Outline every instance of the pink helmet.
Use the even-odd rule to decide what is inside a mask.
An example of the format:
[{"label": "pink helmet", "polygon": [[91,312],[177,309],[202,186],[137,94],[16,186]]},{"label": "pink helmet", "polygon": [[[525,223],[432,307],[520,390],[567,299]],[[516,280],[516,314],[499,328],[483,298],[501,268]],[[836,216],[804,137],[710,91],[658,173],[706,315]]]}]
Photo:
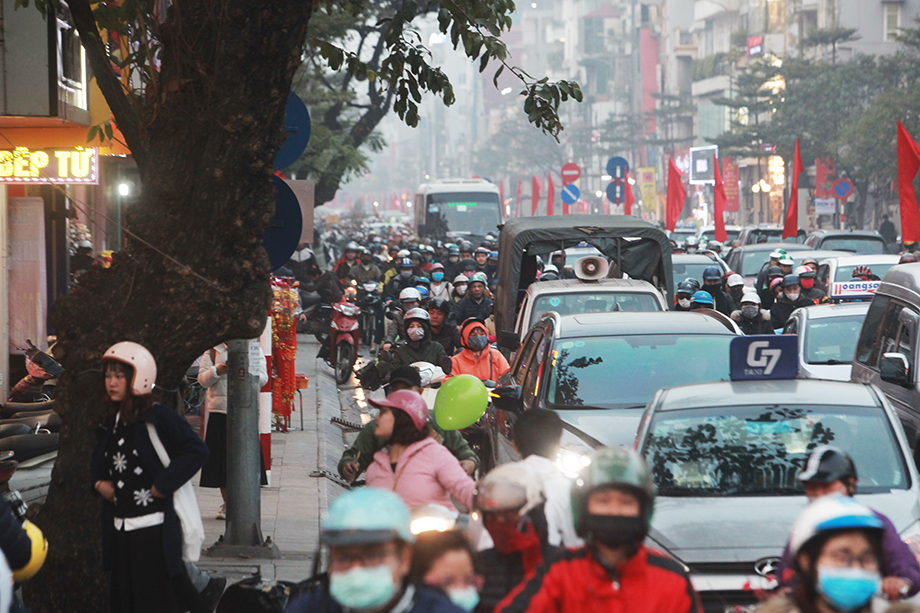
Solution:
[{"label": "pink helmet", "polygon": [[411,390],[400,390],[392,393],[383,400],[368,399],[369,403],[377,408],[389,408],[404,411],[409,415],[417,429],[421,431],[428,421],[429,411],[428,406],[424,399],[416,392]]},{"label": "pink helmet", "polygon": [[114,344],[105,352],[103,360],[112,360],[124,363],[133,367],[134,375],[130,384],[132,394],[138,396],[150,394],[157,376],[157,367],[153,356],[146,348],[137,343],[127,341]]}]

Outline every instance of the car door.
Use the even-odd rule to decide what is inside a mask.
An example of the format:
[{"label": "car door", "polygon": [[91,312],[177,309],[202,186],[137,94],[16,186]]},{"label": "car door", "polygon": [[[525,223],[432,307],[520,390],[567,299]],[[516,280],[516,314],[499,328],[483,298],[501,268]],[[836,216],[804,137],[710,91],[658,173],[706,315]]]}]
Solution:
[{"label": "car door", "polygon": [[[489,429],[492,445],[497,461],[501,463],[515,460],[517,455],[511,442],[511,435],[514,413],[496,408],[490,412]],[[500,387],[515,385],[519,385],[523,387],[535,348],[542,339],[544,334],[544,326],[541,324],[528,332],[519,349],[509,371],[497,380]]]}]

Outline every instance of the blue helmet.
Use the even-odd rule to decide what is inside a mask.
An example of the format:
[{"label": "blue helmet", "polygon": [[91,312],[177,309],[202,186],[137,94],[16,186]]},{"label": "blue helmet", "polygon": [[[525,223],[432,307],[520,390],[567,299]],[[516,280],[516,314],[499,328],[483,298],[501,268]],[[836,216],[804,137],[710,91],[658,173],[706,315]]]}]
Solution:
[{"label": "blue helmet", "polygon": [[712,307],[714,303],[712,296],[707,292],[701,290],[694,293],[691,298],[691,303],[703,304]]},{"label": "blue helmet", "polygon": [[376,544],[399,540],[411,545],[415,539],[410,529],[411,519],[410,512],[400,497],[392,492],[376,488],[365,487],[341,494],[328,507],[328,519],[322,523],[322,541],[328,545],[344,546]]},{"label": "blue helmet", "polygon": [[704,269],[702,276],[704,280],[717,280],[721,279],[722,273],[718,267],[711,266]]},{"label": "blue helmet", "polygon": [[416,288],[420,294],[421,300],[427,300],[430,296],[430,292],[427,286],[423,285],[417,285]]}]

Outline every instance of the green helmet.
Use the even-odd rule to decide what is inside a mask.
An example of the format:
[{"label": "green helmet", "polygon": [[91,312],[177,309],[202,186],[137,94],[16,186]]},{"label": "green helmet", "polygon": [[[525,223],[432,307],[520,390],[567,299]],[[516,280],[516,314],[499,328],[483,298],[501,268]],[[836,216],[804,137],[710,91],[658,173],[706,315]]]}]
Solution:
[{"label": "green helmet", "polygon": [[611,447],[596,450],[586,458],[587,465],[580,471],[571,490],[571,503],[575,528],[580,536],[583,532],[583,519],[587,514],[587,504],[589,496],[593,491],[603,488],[622,489],[638,497],[642,507],[641,516],[647,531],[650,525],[654,504],[655,490],[645,461],[634,449],[627,447]]},{"label": "green helmet", "polygon": [[322,525],[322,541],[328,545],[339,546],[367,545],[399,540],[411,545],[415,539],[410,529],[411,519],[410,512],[400,497],[392,492],[376,488],[365,487],[339,495],[329,506],[326,520]]},{"label": "green helmet", "polygon": [[787,255],[787,254],[786,250],[782,249],[775,249],[775,250],[771,252],[769,257],[773,259],[777,259],[778,260]]}]

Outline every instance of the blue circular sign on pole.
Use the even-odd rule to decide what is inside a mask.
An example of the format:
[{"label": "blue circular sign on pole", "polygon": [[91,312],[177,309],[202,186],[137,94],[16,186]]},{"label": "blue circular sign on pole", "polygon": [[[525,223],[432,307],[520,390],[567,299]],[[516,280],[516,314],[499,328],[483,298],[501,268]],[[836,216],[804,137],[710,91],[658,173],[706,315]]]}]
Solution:
[{"label": "blue circular sign on pole", "polygon": [[845,179],[840,179],[834,182],[833,187],[834,192],[837,197],[844,200],[848,198],[853,192],[853,187],[852,183],[849,179],[843,178]]},{"label": "blue circular sign on pole", "polygon": [[578,187],[573,184],[566,184],[561,191],[561,196],[564,203],[570,205],[575,204],[580,197],[580,191]]},{"label": "blue circular sign on pole", "polygon": [[271,182],[276,191],[276,198],[275,213],[263,235],[263,245],[268,253],[273,271],[285,264],[296,250],[302,232],[303,218],[299,202],[295,193],[285,181],[276,176],[271,176]]},{"label": "blue circular sign on pole", "polygon": [[311,122],[308,110],[301,99],[294,92],[290,92],[285,109],[285,130],[289,135],[276,155],[273,166],[276,171],[291,165],[299,158],[306,148],[310,138],[311,130]]},{"label": "blue circular sign on pole", "polygon": [[614,180],[609,183],[606,189],[607,200],[612,203],[619,204],[625,199],[625,189],[623,183],[620,181]]},{"label": "blue circular sign on pole", "polygon": [[629,165],[626,159],[622,157],[617,156],[609,158],[606,167],[607,174],[616,179],[624,179],[629,169]]}]

